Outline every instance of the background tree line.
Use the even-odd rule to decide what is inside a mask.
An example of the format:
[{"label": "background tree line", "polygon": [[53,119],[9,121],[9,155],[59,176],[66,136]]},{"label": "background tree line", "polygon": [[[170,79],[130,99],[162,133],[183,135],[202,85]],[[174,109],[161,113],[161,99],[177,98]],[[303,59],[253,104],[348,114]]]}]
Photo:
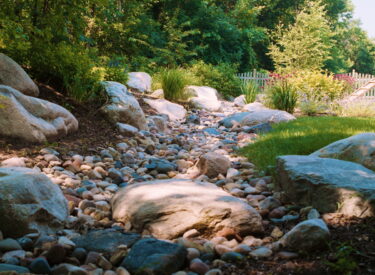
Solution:
[{"label": "background tree line", "polygon": [[[216,66],[228,64],[237,72],[255,69],[275,70],[278,65],[272,52],[278,44],[281,53],[287,52],[279,42],[286,38],[282,36],[292,28],[302,27],[297,16],[307,7],[308,0],[187,0],[183,1],[167,0],[3,0],[0,9],[0,51],[8,55],[24,66],[33,77],[42,82],[51,83],[68,91],[71,95],[86,98],[91,94],[98,80],[109,79],[123,81],[127,78],[124,70],[155,72],[163,67],[186,66],[199,61]],[[323,0],[319,2],[323,7],[317,11],[325,20],[324,32],[326,37],[318,43],[324,43],[325,54],[322,58],[322,68],[334,73],[346,72],[353,69],[363,73],[375,73],[375,44],[352,18],[352,6],[350,0]],[[303,27],[301,32],[309,32],[317,22],[310,22],[311,26]],[[293,47],[306,47],[305,43],[296,43]]]}]

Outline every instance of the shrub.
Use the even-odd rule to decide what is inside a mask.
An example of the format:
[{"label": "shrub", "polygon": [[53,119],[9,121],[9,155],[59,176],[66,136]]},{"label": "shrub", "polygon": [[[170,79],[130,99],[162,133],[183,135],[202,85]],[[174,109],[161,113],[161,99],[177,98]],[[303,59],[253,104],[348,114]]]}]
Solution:
[{"label": "shrub", "polygon": [[344,81],[336,79],[331,75],[323,74],[318,71],[301,71],[290,76],[288,80],[299,92],[300,96],[312,101],[317,102],[328,102],[337,99],[341,98],[347,91],[347,85]]},{"label": "shrub", "polygon": [[287,79],[283,79],[276,82],[272,85],[267,88],[266,95],[267,93],[266,100],[268,105],[273,108],[286,111],[293,114],[295,108],[298,101],[298,96],[297,91],[294,86],[289,83]]},{"label": "shrub", "polygon": [[256,99],[256,97],[260,90],[259,87],[256,82],[252,81],[250,81],[243,83],[241,86],[241,91],[242,93],[245,97],[245,103],[248,104],[254,102]]},{"label": "shrub", "polygon": [[73,46],[64,42],[62,42],[56,45],[39,45],[38,49],[34,49],[35,53],[31,58],[31,63],[34,73],[38,79],[42,79],[43,81],[52,82],[65,89],[68,95],[78,101],[84,101],[94,99],[98,94],[99,89],[100,73],[94,70],[95,66],[95,63],[89,50]]},{"label": "shrub", "polygon": [[105,69],[105,75],[103,80],[110,81],[115,81],[124,84],[128,81],[128,71],[126,68],[126,62],[125,58],[120,56],[117,56],[110,59],[108,58],[102,58],[105,59],[101,62],[104,63]]},{"label": "shrub", "polygon": [[329,109],[328,106],[322,103],[310,100],[304,100],[299,103],[299,105],[300,111],[305,115],[312,116],[317,115],[317,114],[326,112]]},{"label": "shrub", "polygon": [[162,88],[164,92],[164,98],[171,101],[178,101],[186,99],[188,97],[185,92],[185,87],[188,83],[183,70],[179,69],[168,69],[161,73],[161,82]]},{"label": "shrub", "polygon": [[207,64],[201,61],[192,65],[189,70],[194,77],[195,85],[208,86],[214,88],[226,98],[235,97],[241,95],[241,83],[240,79],[236,75],[237,67],[234,65],[223,63],[216,66],[209,64]]}]

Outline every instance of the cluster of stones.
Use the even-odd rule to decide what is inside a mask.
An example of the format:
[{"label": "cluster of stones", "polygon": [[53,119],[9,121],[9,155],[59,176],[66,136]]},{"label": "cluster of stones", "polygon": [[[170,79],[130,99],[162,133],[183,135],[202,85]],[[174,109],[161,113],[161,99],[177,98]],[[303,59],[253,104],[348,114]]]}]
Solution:
[{"label": "cluster of stones", "polygon": [[[110,99],[109,103],[102,107],[102,112],[119,128],[123,141],[110,148],[101,148],[91,155],[82,156],[73,151],[63,155],[50,148],[43,148],[35,158],[13,158],[3,161],[0,166],[0,271],[42,274],[157,274],[166,275],[223,274],[227,268],[247,259],[292,259],[298,257],[298,251],[307,251],[324,246],[329,238],[329,231],[324,221],[330,215],[320,218],[320,213],[339,212],[360,216],[373,214],[373,199],[367,195],[374,192],[375,173],[371,171],[374,160],[374,134],[351,138],[322,149],[311,156],[283,156],[278,161],[278,176],[275,182],[271,177],[260,175],[252,163],[235,153],[238,148],[256,139],[257,133],[271,131],[271,124],[295,119],[292,115],[281,111],[268,109],[259,103],[245,105],[241,97],[233,103],[219,101],[214,89],[206,87],[189,87],[193,97],[192,104],[200,109],[187,112],[183,106],[161,99],[147,99],[143,100],[159,114],[147,116],[126,86],[115,82],[106,82],[102,83]],[[133,73],[128,85],[132,90],[150,92],[150,78],[142,73]],[[290,230],[284,229],[284,223],[297,224]],[[298,202],[299,206],[287,204],[285,198]],[[334,171],[326,169],[334,164]],[[343,206],[337,210],[337,201]]]},{"label": "cluster of stones", "polygon": [[[19,200],[18,207],[0,209],[1,230],[6,238],[0,242],[1,259],[0,270],[13,270],[19,273],[28,272],[39,274],[151,274],[220,274],[226,267],[244,260],[248,257],[259,259],[273,257],[293,259],[299,249],[310,249],[323,243],[330,233],[316,211],[310,208],[299,211],[283,206],[271,191],[273,185],[271,177],[258,177],[254,165],[234,153],[239,143],[239,130],[219,126],[220,121],[237,109],[227,102],[222,107],[222,113],[211,113],[203,110],[190,113],[184,121],[168,121],[168,116],[158,115],[159,127],[155,121],[155,116],[146,118],[148,130],[135,129],[124,131],[124,141],[113,148],[105,148],[90,156],[83,156],[72,152],[66,155],[61,155],[53,149],[45,148],[34,158],[12,158],[2,162],[0,174],[9,176],[0,178],[0,186],[10,181],[18,185],[26,173],[31,182],[36,182],[45,190],[60,186],[41,199],[35,193],[34,206],[29,206],[29,201]],[[278,225],[291,220],[298,220],[308,216],[311,219],[298,225],[290,232],[283,232]],[[45,218],[26,219],[14,214],[21,210],[31,216],[36,212]],[[20,190],[14,189],[9,200],[14,204],[18,196],[25,196]],[[35,187],[26,182],[23,186],[24,192],[30,192]],[[271,226],[273,230],[269,237],[264,234],[265,229]],[[248,139],[255,138],[256,134],[246,134]],[[67,200],[66,207],[62,201],[62,195]],[[6,223],[11,227],[2,227]]]}]

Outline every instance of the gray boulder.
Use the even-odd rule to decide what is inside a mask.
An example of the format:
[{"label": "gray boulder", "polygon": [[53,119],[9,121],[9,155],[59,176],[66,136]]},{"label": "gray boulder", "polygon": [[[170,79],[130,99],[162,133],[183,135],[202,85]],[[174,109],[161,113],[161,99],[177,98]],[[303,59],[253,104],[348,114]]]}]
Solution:
[{"label": "gray boulder", "polygon": [[257,125],[263,123],[276,123],[287,122],[296,119],[295,117],[287,112],[278,110],[266,109],[259,109],[261,110],[254,111],[249,114],[245,117],[240,122],[242,126],[250,126]]},{"label": "gray boulder", "polygon": [[111,201],[113,214],[113,218],[117,221],[125,223],[130,222],[134,230],[138,232],[146,231],[158,238],[165,239],[172,239],[180,236],[187,231],[194,228],[204,232],[216,232],[225,228],[229,228],[234,230],[241,235],[263,231],[262,219],[258,212],[245,202],[237,198],[230,195],[213,184],[209,183],[184,180],[172,179],[137,183],[124,188],[117,192]]},{"label": "gray boulder", "polygon": [[186,250],[183,246],[164,241],[148,238],[139,241],[132,247],[128,255],[124,260],[121,265],[131,272],[131,274],[148,275],[169,275],[183,268],[187,254]]},{"label": "gray boulder", "polygon": [[355,162],[360,164],[374,171],[375,171],[375,133],[363,133],[341,140],[337,141],[311,154],[311,156],[326,158],[331,158],[349,161]]},{"label": "gray boulder", "polygon": [[375,212],[375,173],[372,171],[356,163],[332,159],[304,156],[283,156],[278,158],[276,178],[276,190],[284,192],[287,199],[304,206],[312,206],[322,213],[329,213],[336,212],[359,217],[374,216]]},{"label": "gray boulder", "polygon": [[31,79],[23,69],[13,60],[9,57],[1,53],[0,54],[0,84],[9,86],[17,90],[26,95],[37,97],[39,94],[39,90],[35,83]]},{"label": "gray boulder", "polygon": [[182,120],[186,117],[187,112],[185,108],[181,105],[174,103],[164,99],[158,99],[154,100],[150,99],[144,99],[145,103],[147,103],[152,109],[156,110],[159,114],[163,114],[168,116],[171,121],[175,121]]},{"label": "gray boulder", "polygon": [[328,242],[330,237],[330,233],[328,228],[324,221],[320,219],[311,219],[302,222],[298,224],[291,230],[282,237],[278,242],[281,246],[289,249],[295,251],[311,251],[326,246]]},{"label": "gray boulder", "polygon": [[15,138],[19,138],[28,142],[38,143],[42,143],[52,139],[66,135],[77,130],[78,128],[78,122],[74,116],[66,109],[58,105],[38,98],[27,96],[16,90],[8,86],[0,85],[0,134],[4,136]]},{"label": "gray boulder", "polygon": [[106,229],[102,230],[90,230],[87,234],[71,239],[76,245],[76,247],[84,248],[88,251],[94,251],[96,252],[110,254],[115,252],[118,246],[122,245],[126,245],[127,247],[131,247],[134,243],[140,239],[140,235],[132,233],[126,233],[113,229]]},{"label": "gray boulder", "polygon": [[269,109],[262,104],[263,103],[257,102],[252,102],[254,103],[250,103],[243,106],[242,110],[246,112],[252,112],[261,110],[265,110]]},{"label": "gray boulder", "polygon": [[242,113],[237,113],[229,116],[220,121],[219,120],[219,125],[222,125],[227,128],[231,128],[236,124],[240,124],[241,121],[251,113],[249,112],[240,112]]},{"label": "gray boulder", "polygon": [[129,89],[138,91],[143,93],[146,92],[151,92],[152,78],[148,73],[142,72],[131,72],[128,74],[129,78],[126,84]]},{"label": "gray boulder", "polygon": [[110,120],[114,123],[123,123],[131,125],[136,127],[140,130],[148,130],[147,122],[144,113],[137,100],[133,95],[128,92],[126,87],[121,83],[109,81],[102,82],[106,92],[110,99],[110,102],[101,108],[102,112],[107,115]]},{"label": "gray boulder", "polygon": [[218,93],[216,89],[210,87],[202,86],[189,86],[185,89],[187,93],[193,97],[191,98],[190,99],[190,103],[196,108],[214,112],[220,111],[222,108],[221,103],[218,99]]},{"label": "gray boulder", "polygon": [[51,182],[48,177],[31,169],[23,168],[0,168],[0,229],[5,236],[16,237],[20,237],[28,233],[35,232],[49,233],[57,229],[61,228],[68,216],[68,209],[67,202],[62,192],[59,187]]}]

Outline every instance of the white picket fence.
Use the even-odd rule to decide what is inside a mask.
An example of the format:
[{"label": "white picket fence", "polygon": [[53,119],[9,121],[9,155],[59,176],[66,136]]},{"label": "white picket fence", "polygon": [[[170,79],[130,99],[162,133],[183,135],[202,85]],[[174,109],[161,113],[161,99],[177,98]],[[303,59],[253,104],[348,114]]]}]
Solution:
[{"label": "white picket fence", "polygon": [[[369,83],[370,81],[375,79],[375,75],[357,73],[354,69],[351,73],[343,74],[353,78],[355,81],[354,86],[355,90],[357,90]],[[375,88],[373,88],[367,92],[364,96],[369,99],[375,99]]]},{"label": "white picket fence", "polygon": [[[251,71],[253,72],[241,73],[237,75],[239,79],[245,83],[249,81],[253,81],[256,82],[263,91],[267,84],[267,82],[270,77],[268,73],[262,73],[255,70]],[[343,74],[341,75],[344,75],[352,77],[355,81],[353,89],[353,93],[357,90],[369,83],[371,80],[375,79],[375,75],[357,73],[353,70],[351,73]],[[375,100],[375,88],[374,88],[370,90],[363,96],[367,99],[371,100]]]},{"label": "white picket fence", "polygon": [[263,90],[267,84],[267,80],[270,78],[268,73],[261,73],[256,70],[251,71],[253,72],[241,73],[237,75],[241,81],[245,83],[251,81],[252,81],[256,82],[259,87]]}]

